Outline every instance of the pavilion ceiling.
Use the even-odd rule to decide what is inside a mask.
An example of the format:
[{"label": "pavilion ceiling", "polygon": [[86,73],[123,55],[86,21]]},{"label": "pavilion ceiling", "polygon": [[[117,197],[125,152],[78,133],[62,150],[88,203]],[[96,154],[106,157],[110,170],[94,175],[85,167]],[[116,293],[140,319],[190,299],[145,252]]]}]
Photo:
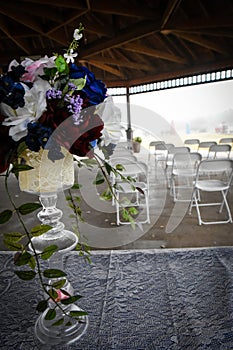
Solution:
[{"label": "pavilion ceiling", "polygon": [[233,0],[105,0],[8,0],[0,3],[0,66],[8,65],[13,58],[19,59],[26,56],[35,57],[47,55],[51,55],[55,52],[62,53],[72,38],[73,32],[80,22],[85,26],[84,37],[80,42],[79,51],[79,64],[85,65],[94,72],[97,78],[103,80],[108,87],[130,86],[149,82],[233,67]]}]

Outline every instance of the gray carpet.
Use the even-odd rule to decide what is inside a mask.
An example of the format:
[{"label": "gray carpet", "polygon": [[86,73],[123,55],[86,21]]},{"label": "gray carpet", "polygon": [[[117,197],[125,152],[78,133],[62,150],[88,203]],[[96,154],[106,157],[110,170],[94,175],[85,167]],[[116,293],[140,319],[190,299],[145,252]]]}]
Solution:
[{"label": "gray carpet", "polygon": [[[229,247],[216,248],[164,250],[99,251],[93,252],[91,265],[87,264],[75,253],[68,254],[65,259],[65,269],[76,292],[84,296],[79,302],[79,306],[89,313],[89,326],[85,335],[78,341],[72,345],[66,347],[62,345],[51,349],[88,350],[185,350],[203,349],[220,350],[233,349],[233,277],[232,273],[233,259],[233,248]],[[0,254],[1,278],[0,294],[1,298],[0,337],[0,348],[5,350],[12,349],[30,350],[35,349],[50,349],[49,345],[42,348],[34,338],[33,329],[37,316],[34,308],[39,298],[36,284],[22,281],[13,276],[12,269],[12,254],[4,252]]]}]

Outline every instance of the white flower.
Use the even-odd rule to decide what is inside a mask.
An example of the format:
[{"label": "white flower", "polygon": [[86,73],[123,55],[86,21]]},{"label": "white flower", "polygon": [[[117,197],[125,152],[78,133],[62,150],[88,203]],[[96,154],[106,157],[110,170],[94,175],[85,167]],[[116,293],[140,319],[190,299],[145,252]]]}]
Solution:
[{"label": "white flower", "polygon": [[64,54],[64,56],[66,59],[67,64],[71,63],[70,62],[74,63],[74,56],[75,58],[78,54],[77,53],[73,53],[73,51],[75,50],[71,49],[70,50],[68,53]]},{"label": "white flower", "polygon": [[121,110],[115,105],[111,96],[109,96],[103,103],[99,104],[96,111],[99,116],[100,116],[104,123],[104,128],[102,131],[102,139],[105,145],[107,146],[111,143],[116,145],[119,141],[122,135],[120,121],[121,123]]},{"label": "white flower", "polygon": [[26,91],[24,97],[25,103],[24,107],[19,107],[15,110],[8,105],[4,103],[0,103],[0,112],[7,117],[2,123],[3,125],[10,126],[9,134],[13,139],[14,141],[18,141],[27,135],[27,124],[30,122],[37,121],[45,110],[47,105],[46,100],[46,91],[52,88],[51,87],[50,84],[46,81],[39,78],[34,83],[32,88]]},{"label": "white flower", "polygon": [[75,29],[74,33],[73,34],[73,38],[77,41],[81,39],[83,35],[83,34],[79,32],[79,29]]}]

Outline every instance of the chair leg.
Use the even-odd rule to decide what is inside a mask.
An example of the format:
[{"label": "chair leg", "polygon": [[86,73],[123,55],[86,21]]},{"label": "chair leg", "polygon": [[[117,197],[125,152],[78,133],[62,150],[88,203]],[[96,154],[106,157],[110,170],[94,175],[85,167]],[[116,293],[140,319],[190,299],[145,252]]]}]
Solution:
[{"label": "chair leg", "polygon": [[231,224],[232,222],[232,218],[231,213],[227,200],[226,195],[227,197],[227,192],[225,191],[220,191],[222,192],[223,200],[222,204],[221,204],[219,212],[221,213],[223,208],[224,203],[228,214],[228,219]]},{"label": "chair leg", "polygon": [[146,204],[147,218],[147,223],[150,223],[150,219],[149,206],[149,202],[148,193],[149,192],[145,193],[145,200]]}]

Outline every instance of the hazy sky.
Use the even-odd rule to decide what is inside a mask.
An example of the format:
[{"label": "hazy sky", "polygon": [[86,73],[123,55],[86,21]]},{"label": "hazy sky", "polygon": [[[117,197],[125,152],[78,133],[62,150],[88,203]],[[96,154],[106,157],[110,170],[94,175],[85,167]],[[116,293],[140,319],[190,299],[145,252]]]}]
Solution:
[{"label": "hazy sky", "polygon": [[[176,88],[140,94],[132,95],[130,97],[130,103],[144,107],[157,113],[169,122],[173,121],[185,121],[187,122],[195,118],[204,117],[231,109],[233,110],[233,80],[224,81]],[[115,103],[126,104],[126,97],[114,97]],[[123,114],[123,121],[126,117],[126,108]]]}]

